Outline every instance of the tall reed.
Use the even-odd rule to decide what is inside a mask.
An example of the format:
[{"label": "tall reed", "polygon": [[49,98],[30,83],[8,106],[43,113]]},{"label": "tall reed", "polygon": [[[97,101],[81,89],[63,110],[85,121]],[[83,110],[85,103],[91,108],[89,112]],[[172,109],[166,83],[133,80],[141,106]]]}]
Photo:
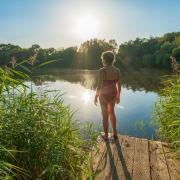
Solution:
[{"label": "tall reed", "polygon": [[178,155],[180,155],[180,78],[179,74],[176,75],[166,76],[165,79],[162,84],[163,85],[160,91],[160,98],[159,102],[156,106],[155,111],[155,118],[154,116],[155,121],[159,127],[159,129],[158,133],[160,137],[170,143],[170,144],[177,154]]},{"label": "tall reed", "polygon": [[[13,149],[13,158],[6,154],[0,152],[0,160],[10,163],[26,171],[25,174],[10,167],[9,175],[18,179],[79,179],[82,177],[90,176],[89,159],[89,154],[95,142],[96,138],[91,129],[90,132],[90,137],[87,147],[87,142],[83,137],[83,135],[80,131],[77,122],[73,118],[73,113],[68,107],[64,105],[61,94],[56,92],[50,99],[48,93],[44,91],[41,95],[33,91],[32,85],[30,91],[22,79],[29,77],[29,76],[19,71],[6,67],[6,69],[0,67],[0,144],[7,149]],[[17,176],[12,176],[14,172]]]}]

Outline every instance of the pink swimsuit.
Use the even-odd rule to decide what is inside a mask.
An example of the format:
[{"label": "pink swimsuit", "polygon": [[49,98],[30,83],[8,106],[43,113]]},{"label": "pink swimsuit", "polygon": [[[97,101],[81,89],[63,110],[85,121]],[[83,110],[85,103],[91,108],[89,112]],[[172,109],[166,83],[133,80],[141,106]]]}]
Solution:
[{"label": "pink swimsuit", "polygon": [[[110,102],[114,100],[117,96],[117,91],[116,84],[118,80],[116,78],[116,80],[103,80],[102,85],[100,92],[100,99],[101,97],[103,98],[108,102]],[[106,70],[104,70],[105,74],[105,79],[106,79]]]}]

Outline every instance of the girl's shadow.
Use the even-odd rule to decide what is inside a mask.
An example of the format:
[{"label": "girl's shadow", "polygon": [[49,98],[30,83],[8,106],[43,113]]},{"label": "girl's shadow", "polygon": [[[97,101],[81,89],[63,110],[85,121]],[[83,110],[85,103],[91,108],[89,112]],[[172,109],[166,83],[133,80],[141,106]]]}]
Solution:
[{"label": "girl's shadow", "polygon": [[[125,178],[125,180],[132,180],[132,179],[126,165],[125,159],[124,159],[120,143],[119,144],[119,139],[118,139],[113,142],[104,142],[106,143],[107,153],[109,157],[110,163],[111,172],[113,179],[114,180],[119,180],[120,178],[118,176],[117,169],[120,169],[116,167],[116,163],[118,161],[120,161],[120,162],[122,166],[123,170],[122,174],[124,174]],[[113,157],[112,151],[110,145],[110,143],[115,143],[116,148],[113,150],[118,151],[115,153],[119,156],[116,159]],[[114,160],[116,160],[116,162],[115,162]]]}]

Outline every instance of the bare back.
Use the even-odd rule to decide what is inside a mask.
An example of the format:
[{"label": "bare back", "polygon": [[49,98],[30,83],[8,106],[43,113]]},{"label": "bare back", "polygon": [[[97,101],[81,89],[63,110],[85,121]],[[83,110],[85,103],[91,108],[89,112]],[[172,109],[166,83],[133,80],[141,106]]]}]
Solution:
[{"label": "bare back", "polygon": [[110,67],[104,67],[100,69],[99,68],[98,75],[98,84],[97,89],[101,89],[103,81],[106,80],[120,80],[120,70],[117,68],[113,66],[108,66]]},{"label": "bare back", "polygon": [[102,80],[119,80],[120,78],[120,73],[119,69],[113,66],[109,66],[111,67],[104,67],[100,69],[100,72]]}]

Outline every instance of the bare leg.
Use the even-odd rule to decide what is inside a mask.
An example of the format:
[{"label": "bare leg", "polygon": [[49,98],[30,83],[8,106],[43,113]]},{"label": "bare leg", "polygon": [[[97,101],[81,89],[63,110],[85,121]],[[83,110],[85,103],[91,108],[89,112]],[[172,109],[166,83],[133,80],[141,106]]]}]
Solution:
[{"label": "bare leg", "polygon": [[108,110],[111,122],[112,128],[112,135],[115,136],[117,135],[116,124],[116,118],[114,110],[115,102],[116,101],[111,101],[113,102],[108,103]]},{"label": "bare leg", "polygon": [[105,138],[108,138],[108,115],[109,117],[108,109],[108,105],[105,99],[103,98],[98,99],[100,100],[100,102],[102,113],[103,128],[104,130]]}]

